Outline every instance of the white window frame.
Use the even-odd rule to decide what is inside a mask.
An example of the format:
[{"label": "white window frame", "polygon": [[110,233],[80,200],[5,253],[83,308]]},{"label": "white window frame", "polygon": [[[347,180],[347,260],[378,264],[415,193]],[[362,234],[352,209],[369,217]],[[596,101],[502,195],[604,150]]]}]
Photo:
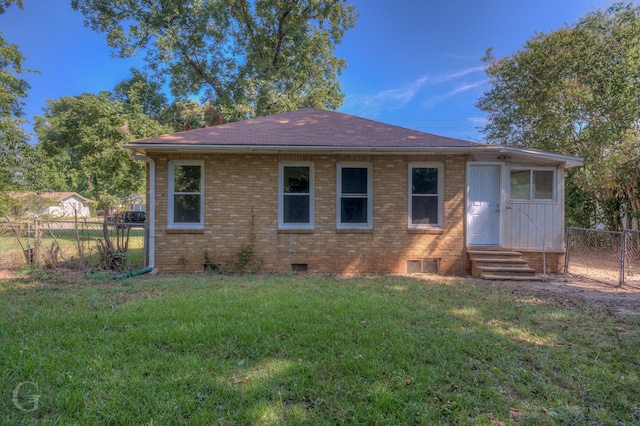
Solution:
[{"label": "white window frame", "polygon": [[[515,166],[509,168],[507,177],[508,185],[508,194],[509,202],[520,203],[547,203],[556,202],[557,198],[557,171],[555,168],[543,167],[521,167]],[[553,173],[552,192],[552,198],[546,199],[542,199],[534,198],[534,192],[533,177],[535,171],[547,171]],[[511,176],[512,171],[529,171],[529,198],[525,199],[512,197]]]},{"label": "white window frame", "polygon": [[[408,169],[408,229],[443,229],[444,225],[444,166],[442,163],[424,162],[410,162]],[[436,224],[412,224],[413,207],[412,200],[414,196],[425,196],[432,197],[435,195],[416,195],[412,193],[412,188],[413,184],[412,180],[413,176],[413,168],[432,168],[437,170],[437,192],[436,196],[438,200],[437,210],[438,218]]]},{"label": "white window frame", "polygon": [[[338,229],[373,229],[373,185],[372,172],[373,168],[371,163],[367,162],[341,162],[337,164],[337,188],[336,193],[337,197],[336,206],[336,225]],[[341,201],[343,197],[342,190],[342,170],[345,168],[362,168],[367,169],[367,195],[360,195],[348,194],[344,196],[347,198],[367,198],[367,223],[342,223],[341,218]]]},{"label": "white window frame", "polygon": [[[177,160],[173,161],[169,161],[168,182],[168,229],[204,229],[204,161],[192,160]],[[200,166],[200,218],[199,222],[192,222],[188,223],[174,222],[174,194],[175,196],[174,186],[175,182],[174,177],[174,171],[176,166]]]},{"label": "white window frame", "polygon": [[[313,162],[288,162],[284,161],[279,163],[278,192],[278,225],[279,229],[314,229],[314,200],[315,196],[314,191],[314,176],[315,174]],[[285,195],[284,188],[284,171],[285,167],[309,167],[309,223],[284,223],[284,199]]]}]

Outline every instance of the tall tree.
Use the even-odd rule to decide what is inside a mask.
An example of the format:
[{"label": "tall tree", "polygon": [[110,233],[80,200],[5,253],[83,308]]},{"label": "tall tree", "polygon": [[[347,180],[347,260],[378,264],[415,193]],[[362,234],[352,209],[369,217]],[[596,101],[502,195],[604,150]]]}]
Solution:
[{"label": "tall tree", "polygon": [[229,121],[281,112],[308,106],[337,110],[343,99],[338,78],[347,63],[334,55],[335,48],[341,41],[345,31],[354,26],[356,15],[353,6],[347,5],[345,0],[118,0],[72,0],[73,8],[83,13],[87,25],[97,31],[106,33],[108,43],[120,57],[128,57],[145,50],[148,67],[159,77],[167,76],[173,95],[179,98],[201,95],[205,104],[215,105],[216,112]]},{"label": "tall tree", "polygon": [[[27,142],[28,136],[21,126],[25,122],[23,118],[23,99],[26,98],[29,85],[20,75],[28,71],[21,66],[24,58],[17,45],[9,43],[2,36],[0,31],[0,213],[5,211],[9,201],[7,194],[8,189],[19,189],[23,157],[29,149]],[[0,0],[0,14],[4,13],[7,7],[15,3],[22,9],[22,0]]]},{"label": "tall tree", "polygon": [[122,102],[130,106],[134,105],[138,105],[142,107],[142,112],[151,118],[157,121],[161,120],[164,110],[170,106],[167,97],[162,91],[162,85],[158,82],[151,79],[143,71],[133,68],[131,69],[132,77],[124,80],[115,86],[112,92],[112,100],[118,102]]},{"label": "tall tree", "polygon": [[[621,229],[623,218],[640,217],[640,6],[619,3],[606,10],[598,10],[587,15],[573,26],[567,26],[549,34],[538,34],[531,38],[522,49],[511,56],[498,60],[489,51],[485,60],[492,87],[479,101],[478,106],[489,114],[489,121],[484,131],[488,141],[549,150],[584,157],[585,165],[581,170],[571,172],[568,182],[570,192],[576,196],[575,202],[568,204],[567,211],[570,220],[586,226],[600,220],[613,230]],[[584,217],[585,208],[598,216]]]},{"label": "tall tree", "polygon": [[122,144],[131,140],[166,133],[168,129],[143,113],[141,105],[113,101],[110,92],[102,92],[97,95],[87,94],[48,101],[43,117],[36,117],[36,128],[39,134],[40,146],[47,156],[56,159],[56,165],[52,167],[53,171],[64,173],[69,187],[99,202],[101,208],[110,208],[129,195],[144,190],[144,169],[141,163],[130,160]]}]

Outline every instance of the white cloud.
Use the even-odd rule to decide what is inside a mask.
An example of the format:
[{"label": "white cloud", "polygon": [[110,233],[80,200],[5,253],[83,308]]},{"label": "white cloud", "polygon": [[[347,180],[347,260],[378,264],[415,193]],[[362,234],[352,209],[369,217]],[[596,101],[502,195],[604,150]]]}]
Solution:
[{"label": "white cloud", "polygon": [[428,107],[432,107],[437,104],[441,102],[454,96],[485,85],[488,81],[487,79],[483,79],[483,80],[472,83],[463,83],[460,85],[455,87],[447,92],[442,94],[436,95],[430,98],[423,102],[423,106]]},{"label": "white cloud", "polygon": [[[471,74],[484,71],[484,66],[476,66],[449,73],[434,75],[424,75],[419,77],[413,81],[398,87],[385,90],[369,95],[347,95],[345,98],[344,109],[358,115],[373,117],[377,116],[383,111],[395,110],[404,106],[421,94],[428,88],[450,82],[461,78]],[[434,96],[427,100],[425,106],[431,106],[455,95],[472,89],[486,83],[486,79],[482,81],[470,84],[464,83],[446,93]]]}]

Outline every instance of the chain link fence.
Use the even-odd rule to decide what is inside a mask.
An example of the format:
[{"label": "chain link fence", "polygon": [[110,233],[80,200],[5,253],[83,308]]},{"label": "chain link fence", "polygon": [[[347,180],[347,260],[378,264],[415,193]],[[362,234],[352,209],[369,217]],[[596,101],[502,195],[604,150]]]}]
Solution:
[{"label": "chain link fence", "polygon": [[13,222],[11,223],[0,223],[0,269],[16,269],[21,267],[30,261],[30,250],[33,246],[33,242],[29,240],[29,236],[33,234],[31,229],[33,225],[31,223]]},{"label": "chain link fence", "polygon": [[621,232],[579,228],[569,228],[567,235],[567,250],[565,258],[565,273],[585,277],[605,283],[620,286],[624,285],[640,288],[640,231],[634,231],[628,230]]},{"label": "chain link fence", "polygon": [[[105,268],[104,253],[106,245],[102,222],[79,221],[45,220],[37,219],[24,222],[0,222],[0,269],[18,269],[29,265],[53,268],[82,269]],[[139,269],[146,264],[145,242],[145,224],[118,224],[113,222],[107,225],[107,233],[116,253],[119,269]]]}]

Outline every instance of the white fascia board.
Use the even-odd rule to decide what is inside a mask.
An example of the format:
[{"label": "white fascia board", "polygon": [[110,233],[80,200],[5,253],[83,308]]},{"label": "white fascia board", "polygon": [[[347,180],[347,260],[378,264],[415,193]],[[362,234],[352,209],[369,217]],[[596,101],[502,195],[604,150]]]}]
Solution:
[{"label": "white fascia board", "polygon": [[577,167],[583,165],[583,158],[528,148],[513,147],[504,145],[482,145],[466,147],[408,147],[404,146],[392,147],[353,147],[327,146],[247,145],[196,145],[174,144],[126,144],[123,146],[137,154],[145,155],[152,152],[170,153],[252,153],[275,154],[283,153],[302,154],[329,154],[333,153],[348,154],[393,154],[397,155],[410,154],[434,155],[443,154],[503,153],[522,156],[540,160],[562,163],[569,167]]},{"label": "white fascia board", "polygon": [[582,166],[584,162],[582,157],[561,154],[530,148],[514,147],[501,145],[502,151],[506,154],[515,154],[530,157],[533,159],[537,158],[564,164],[569,168]]},{"label": "white fascia board", "polygon": [[301,153],[316,154],[339,153],[343,154],[348,153],[395,154],[470,154],[479,150],[499,151],[499,148],[483,146],[475,147],[364,147],[312,146],[284,146],[262,145],[227,145],[223,146],[205,145],[186,145],[164,144],[143,145],[133,144],[125,144],[124,147],[136,153],[151,153],[156,152],[179,153]]}]

